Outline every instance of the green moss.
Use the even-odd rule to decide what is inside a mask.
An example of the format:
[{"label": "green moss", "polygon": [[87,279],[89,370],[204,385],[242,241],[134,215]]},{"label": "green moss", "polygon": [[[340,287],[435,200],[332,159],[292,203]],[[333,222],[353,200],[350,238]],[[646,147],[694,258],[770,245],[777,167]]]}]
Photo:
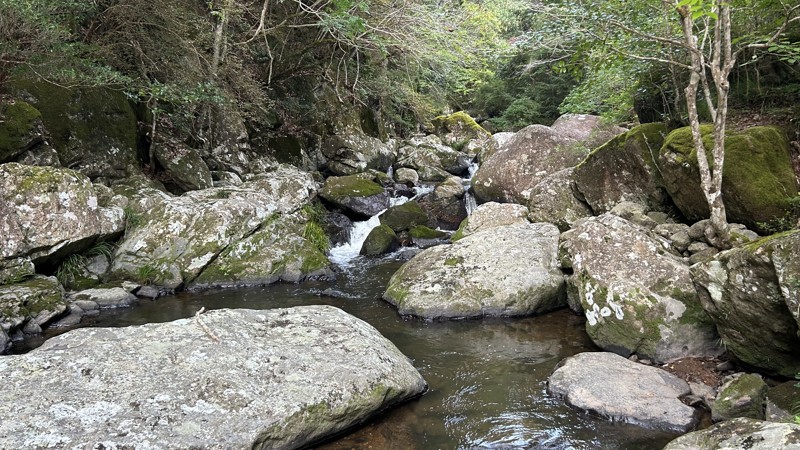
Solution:
[{"label": "green moss", "polygon": [[360,251],[360,254],[366,256],[376,256],[385,254],[397,248],[398,240],[396,233],[389,227],[385,225],[381,225],[371,230],[369,233]]},{"label": "green moss", "polygon": [[422,225],[428,222],[428,218],[427,214],[416,201],[410,201],[401,205],[393,206],[387,209],[379,218],[381,224],[387,226],[396,232],[407,230],[419,225]]},{"label": "green moss", "polygon": [[433,229],[423,225],[417,225],[412,228],[409,233],[412,238],[419,239],[439,239],[447,237],[448,234],[445,232]]},{"label": "green moss", "polygon": [[16,317],[27,318],[33,318],[43,311],[54,311],[64,305],[63,292],[56,279],[38,275],[17,284],[0,286],[0,316],[3,320]]},{"label": "green moss", "polygon": [[405,302],[409,294],[409,290],[403,286],[401,282],[397,282],[393,280],[391,280],[383,297],[391,301],[398,306],[402,306]]},{"label": "green moss", "polygon": [[463,128],[464,131],[468,130],[474,133],[476,138],[482,135],[488,136],[491,134],[475,122],[473,118],[463,111],[459,111],[449,115],[438,116],[431,121],[433,127],[437,129],[437,131],[456,131],[457,128]]},{"label": "green moss", "polygon": [[304,227],[302,235],[307,240],[321,253],[326,253],[330,247],[330,242],[324,230],[317,222],[309,221]]},{"label": "green moss", "polygon": [[0,107],[0,162],[4,162],[14,157],[28,145],[31,138],[37,133],[36,126],[37,122],[41,120],[41,113],[35,108],[26,102],[18,101],[14,103],[6,103]]},{"label": "green moss", "polygon": [[455,242],[463,238],[465,230],[468,225],[469,218],[467,216],[461,223],[455,233],[450,237],[451,242]]},{"label": "green moss", "polygon": [[336,177],[329,177],[326,182],[320,194],[324,198],[331,200],[346,197],[366,197],[383,193],[384,189],[378,184],[374,182],[355,175],[350,176]]},{"label": "green moss", "polygon": [[463,263],[463,258],[459,257],[448,257],[450,258],[446,258],[443,264],[446,266],[456,266],[462,263]]}]

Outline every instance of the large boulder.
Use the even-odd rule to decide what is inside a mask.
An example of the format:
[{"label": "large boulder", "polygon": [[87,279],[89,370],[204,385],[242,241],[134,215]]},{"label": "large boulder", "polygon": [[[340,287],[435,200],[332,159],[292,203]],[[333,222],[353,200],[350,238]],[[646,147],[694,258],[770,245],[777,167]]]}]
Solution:
[{"label": "large boulder", "polygon": [[329,268],[330,263],[325,254],[326,248],[324,230],[319,226],[301,213],[274,214],[269,218],[253,233],[227,246],[209,263],[188,287],[193,290],[214,287],[241,287],[265,285],[279,281],[296,282],[309,277],[326,277],[331,275]]},{"label": "large boulder", "polygon": [[422,393],[427,385],[408,359],[389,341],[368,324],[331,306],[309,306],[265,311],[231,310],[213,311],[193,319],[131,327],[80,329],[55,337],[29,354],[0,358],[4,387],[0,392],[2,416],[15,418],[0,422],[0,448],[86,447],[123,448],[267,448],[284,449],[304,447],[361,423],[378,412]]},{"label": "large boulder", "polygon": [[590,207],[575,195],[574,180],[575,168],[567,168],[545,177],[531,189],[527,205],[530,212],[528,218],[533,222],[547,222],[555,224],[562,231],[570,229],[577,220],[586,217],[593,215]]},{"label": "large boulder", "polygon": [[503,203],[489,202],[478,206],[472,214],[462,221],[456,233],[452,236],[452,240],[455,241],[478,232],[492,228],[516,224],[528,224],[527,218],[528,210],[522,205]]},{"label": "large boulder", "polygon": [[606,120],[599,116],[586,114],[564,114],[558,118],[551,126],[554,131],[564,136],[578,141],[591,150],[602,145],[616,136],[627,131],[626,129],[607,122]]},{"label": "large boulder", "polygon": [[719,392],[711,407],[712,419],[716,422],[739,417],[745,417],[762,420],[765,418],[765,404],[768,386],[759,374],[740,373],[730,378],[719,388]]},{"label": "large boulder", "polygon": [[800,341],[797,311],[800,295],[800,229],[761,239],[718,254],[712,260],[691,266],[691,274],[703,306],[715,323],[726,349],[742,362],[767,372],[793,377],[800,372]]},{"label": "large boulder", "polygon": [[501,148],[493,155],[482,163],[472,181],[474,191],[479,202],[526,203],[532,188],[547,176],[580,163],[588,153],[588,149],[582,146],[577,140],[569,138],[544,125],[531,125],[519,131]]},{"label": "large boulder", "polygon": [[395,142],[391,140],[384,142],[375,137],[369,136],[357,127],[343,127],[335,134],[328,136],[322,144],[322,152],[328,160],[328,169],[336,175],[351,175],[372,169],[384,172],[392,165],[395,159]]},{"label": "large boulder", "polygon": [[459,111],[448,115],[438,116],[431,121],[435,134],[439,136],[445,144],[455,146],[463,146],[473,139],[490,139],[490,133],[477,124],[473,118],[463,111]]},{"label": "large boulder", "polygon": [[40,112],[28,103],[21,101],[5,102],[0,106],[0,163],[12,161],[27,151],[37,146],[45,144],[45,132]]},{"label": "large boulder", "polygon": [[426,225],[428,222],[428,216],[416,201],[409,201],[400,205],[392,206],[379,216],[380,223],[387,226],[396,232],[409,230],[418,225]]},{"label": "large boulder", "polygon": [[660,150],[667,132],[665,125],[653,123],[638,126],[623,134],[619,135],[593,151],[575,169],[574,175],[575,185],[581,196],[591,207],[595,214],[599,214],[610,211],[616,204],[625,201],[636,202],[647,206],[649,210],[663,211],[670,198],[664,188],[657,164]]},{"label": "large boulder", "polygon": [[383,298],[398,307],[398,312],[428,319],[497,316],[518,316],[545,312],[564,306],[563,276],[558,268],[557,257],[558,229],[551,224],[526,224],[492,228],[466,237],[452,244],[426,249],[404,264],[392,277]]},{"label": "large boulder", "polygon": [[688,266],[672,252],[669,242],[643,228],[614,215],[607,213],[600,216],[581,220],[564,236],[563,247],[570,259],[574,273],[570,279],[587,317],[586,330],[593,341],[602,348],[627,356],[633,353],[661,362],[689,356],[713,356],[721,353],[714,324],[703,310],[692,283]]},{"label": "large boulder", "polygon": [[343,209],[359,218],[368,218],[386,209],[389,205],[389,196],[380,185],[360,175],[349,175],[338,177],[330,177],[326,179],[323,187],[319,194],[322,198],[335,206]]},{"label": "large boulder", "polygon": [[115,207],[105,208],[100,206],[92,184],[86,176],[70,169],[50,167],[28,166],[15,163],[0,164],[0,260],[10,260],[22,257],[31,259],[35,264],[54,262],[70,253],[83,251],[97,241],[118,236],[124,230],[123,210]]},{"label": "large boulder", "polygon": [[684,404],[680,399],[691,392],[689,385],[678,377],[658,368],[637,363],[612,353],[602,352],[586,352],[570,357],[561,362],[548,380],[548,392],[562,398],[568,405],[602,416],[611,420],[631,423],[648,428],[684,432],[691,430],[697,424],[697,413],[693,408]]},{"label": "large boulder", "polygon": [[178,194],[188,191],[206,189],[213,186],[211,171],[201,157],[200,151],[189,146],[177,139],[158,134],[158,138],[155,143],[155,149],[154,156],[164,169],[166,175],[169,181],[168,187],[174,192]]},{"label": "large boulder", "polygon": [[[790,209],[789,199],[799,193],[792,164],[788,141],[783,132],[774,127],[754,127],[739,133],[730,133],[726,136],[722,196],[729,221],[746,225],[749,229],[765,232],[765,224],[784,218]],[[690,128],[686,127],[674,131],[668,135],[660,153],[660,165],[666,189],[683,215],[692,222],[709,217],[709,208],[699,184],[699,173]],[[713,127],[704,125],[701,130],[706,151],[710,156],[713,145]]]},{"label": "large boulder", "polygon": [[[116,277],[144,282],[147,277],[151,283],[173,289],[190,283],[226,249],[239,256],[238,247],[229,247],[249,237],[251,244],[273,243],[274,238],[267,237],[262,241],[257,231],[283,215],[294,213],[311,201],[316,185],[309,174],[287,166],[281,166],[277,171],[257,176],[237,187],[215,188],[190,192],[178,197],[169,197],[149,188],[139,189],[140,194],[132,194],[129,204],[128,228],[125,237],[116,249],[111,270]],[[244,269],[244,273],[230,271],[231,281],[250,273]],[[264,268],[269,262],[262,262]],[[243,242],[240,247],[247,247]],[[227,273],[223,270],[216,273]]]},{"label": "large boulder", "polygon": [[776,423],[746,418],[737,418],[720,423],[700,431],[692,432],[677,438],[669,443],[663,450],[722,450],[737,449],[760,450],[800,450],[800,424]]},{"label": "large boulder", "polygon": [[66,311],[67,304],[64,298],[64,291],[56,278],[37,275],[18,283],[0,286],[0,326],[6,333],[11,334],[24,326],[28,332],[40,332],[42,326],[46,325]]},{"label": "large boulder", "polygon": [[459,175],[466,171],[471,162],[472,157],[443,144],[437,136],[432,135],[421,137],[414,137],[404,142],[398,150],[398,157],[394,167],[399,170],[401,168],[410,168],[419,171],[434,169],[440,169],[454,175]]},{"label": "large boulder", "polygon": [[394,230],[387,225],[379,225],[371,230],[366,237],[359,252],[362,256],[377,256],[389,253],[397,249],[399,245],[399,240],[397,235]]},{"label": "large boulder", "polygon": [[130,168],[138,165],[136,147],[137,121],[133,110],[123,92],[106,88],[84,87],[67,89],[50,83],[25,80],[17,80],[12,83],[12,89],[23,99],[40,111],[43,123],[51,138],[50,142],[56,150],[63,165],[74,169],[93,179],[98,177],[123,178],[131,172]]}]

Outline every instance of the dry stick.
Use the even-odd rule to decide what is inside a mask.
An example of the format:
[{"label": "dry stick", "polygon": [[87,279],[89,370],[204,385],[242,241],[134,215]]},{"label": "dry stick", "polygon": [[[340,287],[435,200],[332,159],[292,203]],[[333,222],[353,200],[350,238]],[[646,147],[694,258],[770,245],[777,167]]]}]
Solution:
[{"label": "dry stick", "polygon": [[205,312],[205,307],[200,307],[202,308],[196,312],[195,316],[196,322],[200,328],[216,343],[220,343],[221,339],[209,329],[207,325],[201,320],[200,315]]}]

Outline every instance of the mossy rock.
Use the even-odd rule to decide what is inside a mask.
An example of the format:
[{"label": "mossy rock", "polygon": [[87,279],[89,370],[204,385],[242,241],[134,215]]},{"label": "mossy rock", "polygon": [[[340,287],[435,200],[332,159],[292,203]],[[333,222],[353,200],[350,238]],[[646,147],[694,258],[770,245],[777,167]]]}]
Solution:
[{"label": "mossy rock", "polygon": [[37,275],[16,284],[0,286],[0,322],[4,327],[13,329],[29,320],[36,320],[38,325],[43,325],[65,311],[66,307],[63,289],[55,277],[48,277]]},{"label": "mossy rock", "polygon": [[765,416],[764,405],[768,389],[768,386],[758,374],[743,374],[722,386],[718,395],[712,406],[712,420],[719,421],[740,417],[763,420]]},{"label": "mossy rock", "polygon": [[415,239],[442,239],[448,237],[448,233],[440,230],[433,229],[423,225],[417,225],[410,229],[410,236]]},{"label": "mossy rock", "polygon": [[380,225],[372,230],[368,235],[359,253],[364,256],[377,256],[389,253],[397,249],[399,244],[399,243],[396,233],[389,227],[385,225]]},{"label": "mossy rock", "polygon": [[[741,223],[756,231],[765,232],[765,224],[784,218],[791,210],[789,199],[797,195],[798,191],[787,138],[780,130],[774,127],[753,127],[740,133],[729,132],[726,136],[722,194],[729,222]],[[689,221],[697,221],[709,217],[709,209],[699,183],[699,172],[690,127],[685,127],[669,133],[662,147],[659,158],[665,186],[676,206]],[[713,144],[713,127],[705,124],[701,129],[704,145],[711,163]]]},{"label": "mossy rock", "polygon": [[390,207],[384,213],[379,216],[380,223],[387,226],[396,232],[413,229],[415,226],[427,224],[428,220],[428,216],[416,201],[410,201],[403,204]]},{"label": "mossy rock", "polygon": [[459,111],[452,114],[439,116],[433,119],[431,123],[435,133],[448,145],[464,146],[468,142],[473,139],[480,138],[488,138],[492,135],[479,125],[473,118],[463,111]]},{"label": "mossy rock", "polygon": [[794,422],[794,416],[800,413],[800,385],[795,379],[794,381],[785,382],[770,388],[767,393],[766,404],[766,420],[777,422]]},{"label": "mossy rock", "polygon": [[43,134],[41,113],[27,102],[17,101],[0,105],[0,163],[11,161],[25,151],[44,140]]},{"label": "mossy rock", "polygon": [[371,176],[349,175],[340,177],[329,177],[319,194],[322,198],[336,206],[343,208],[359,216],[370,217],[387,208],[389,198],[383,187],[370,180]]},{"label": "mossy rock", "polygon": [[631,201],[647,206],[649,210],[668,211],[669,196],[664,189],[657,160],[667,132],[666,126],[659,123],[652,123],[638,126],[623,134],[619,135],[593,151],[575,168],[574,174],[575,186],[583,198],[591,207],[594,213],[598,214],[610,211],[616,204],[626,201]]},{"label": "mossy rock", "polygon": [[58,153],[61,163],[65,166],[73,168],[92,178],[101,177],[120,178],[127,175],[129,166],[138,164],[136,149],[137,122],[134,112],[125,95],[121,92],[105,88],[95,88],[87,87],[68,89],[48,83],[29,80],[15,80],[12,84],[11,89],[41,112],[42,121],[49,134],[51,143]]}]

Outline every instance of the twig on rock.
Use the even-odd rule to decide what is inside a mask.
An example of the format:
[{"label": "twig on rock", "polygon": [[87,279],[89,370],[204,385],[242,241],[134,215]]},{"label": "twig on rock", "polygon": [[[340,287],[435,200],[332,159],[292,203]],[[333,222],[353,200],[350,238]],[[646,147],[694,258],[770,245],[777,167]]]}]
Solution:
[{"label": "twig on rock", "polygon": [[205,307],[201,307],[201,309],[197,311],[195,315],[195,319],[198,326],[216,343],[218,343],[222,340],[215,334],[214,334],[202,320],[200,316],[205,312]]}]

